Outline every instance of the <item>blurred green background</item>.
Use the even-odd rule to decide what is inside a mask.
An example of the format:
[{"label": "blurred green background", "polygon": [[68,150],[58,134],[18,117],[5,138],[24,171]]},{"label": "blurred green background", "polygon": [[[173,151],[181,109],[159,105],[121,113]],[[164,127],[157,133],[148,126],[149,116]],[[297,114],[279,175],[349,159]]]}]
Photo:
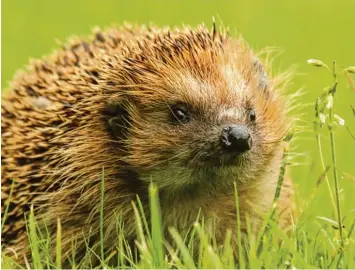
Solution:
[{"label": "blurred green background", "polygon": [[[303,105],[309,105],[302,108],[304,129],[295,142],[296,152],[303,154],[294,159],[296,166],[292,170],[293,178],[298,188],[298,194],[306,200],[322,172],[312,124],[314,118],[313,103],[324,87],[330,84],[332,79],[325,69],[316,68],[306,64],[307,59],[312,58],[320,59],[329,64],[334,60],[341,66],[355,66],[355,0],[308,0],[286,1],[282,0],[228,1],[112,1],[107,0],[97,1],[75,1],[71,0],[45,1],[2,0],[2,88],[6,88],[16,70],[25,66],[31,58],[37,58],[49,53],[58,46],[56,40],[65,41],[70,34],[84,36],[90,34],[93,27],[98,26],[102,28],[127,21],[140,24],[152,22],[159,26],[180,26],[184,24],[194,26],[202,22],[211,27],[213,15],[219,25],[222,21],[225,26],[229,26],[232,35],[242,34],[252,47],[257,50],[266,46],[276,46],[284,52],[276,59],[274,67],[278,70],[296,66],[296,75],[288,90],[290,94],[300,88],[304,88],[305,94],[298,102]],[[345,210],[344,216],[355,206],[355,142],[345,128],[337,128],[336,133],[336,141],[339,172],[348,174],[341,179],[342,195],[342,205]],[[337,114],[344,118],[349,129],[355,134],[355,118],[352,114],[350,104],[355,105],[355,95],[344,78],[341,78],[335,105]],[[321,188],[325,192],[320,192],[314,205],[320,215],[327,215],[331,205],[327,202],[328,198],[324,183]],[[324,139],[326,163],[330,164],[329,140],[326,131]],[[329,177],[333,178],[330,170]]]}]

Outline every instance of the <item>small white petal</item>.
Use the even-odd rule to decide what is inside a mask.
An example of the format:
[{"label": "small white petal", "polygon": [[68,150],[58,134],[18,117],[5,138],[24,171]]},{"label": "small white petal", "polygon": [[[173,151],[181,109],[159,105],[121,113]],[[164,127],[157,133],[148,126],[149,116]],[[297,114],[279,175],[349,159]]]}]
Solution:
[{"label": "small white petal", "polygon": [[328,95],[327,100],[327,104],[326,105],[327,109],[329,109],[333,107],[333,96],[332,95]]},{"label": "small white petal", "polygon": [[336,114],[334,114],[334,117],[337,121],[339,125],[344,126],[345,124],[345,120]]},{"label": "small white petal", "polygon": [[325,65],[322,61],[315,59],[310,59],[306,61],[308,62],[307,63],[314,66],[318,67],[325,66]]},{"label": "small white petal", "polygon": [[326,116],[322,113],[320,113],[319,116],[319,118],[322,124],[325,124]]}]

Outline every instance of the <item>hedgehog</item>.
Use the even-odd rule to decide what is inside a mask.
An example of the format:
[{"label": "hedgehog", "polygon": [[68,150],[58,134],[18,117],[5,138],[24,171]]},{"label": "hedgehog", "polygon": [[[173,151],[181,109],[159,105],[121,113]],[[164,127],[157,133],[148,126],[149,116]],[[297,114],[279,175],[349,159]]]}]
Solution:
[{"label": "hedgehog", "polygon": [[[68,258],[73,237],[77,237],[76,249],[80,252],[85,249],[84,237],[100,239],[100,195],[102,176],[104,169],[104,234],[105,250],[115,249],[117,214],[124,221],[126,241],[133,242],[137,238],[132,203],[138,196],[149,218],[148,186],[152,181],[159,189],[163,230],[171,226],[183,231],[195,221],[198,214],[214,220],[216,241],[223,243],[226,230],[235,228],[236,214],[234,184],[237,183],[242,233],[246,231],[246,217],[250,220],[253,230],[258,231],[264,214],[271,210],[285,146],[284,139],[291,122],[288,116],[287,102],[282,92],[282,78],[271,76],[267,61],[262,62],[242,38],[231,38],[226,30],[208,29],[203,25],[193,28],[187,27],[176,29],[126,25],[105,30],[95,29],[92,39],[73,38],[59,50],[41,60],[33,61],[28,70],[17,74],[2,99],[2,214],[5,204],[9,207],[2,234],[3,247],[16,253],[20,261],[29,256],[29,245],[26,233],[25,220],[32,206],[38,218],[44,220],[54,240],[58,217],[61,221],[63,260]],[[279,202],[281,227],[286,228],[292,217],[292,181],[285,179]]]}]

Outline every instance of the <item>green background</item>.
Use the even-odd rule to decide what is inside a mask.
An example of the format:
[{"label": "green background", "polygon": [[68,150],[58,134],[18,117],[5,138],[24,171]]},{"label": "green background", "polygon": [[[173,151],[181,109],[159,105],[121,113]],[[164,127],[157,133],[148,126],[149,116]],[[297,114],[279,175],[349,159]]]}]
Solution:
[{"label": "green background", "polygon": [[[266,46],[275,46],[281,49],[282,53],[275,61],[274,67],[279,70],[291,67],[296,67],[296,75],[288,89],[290,94],[300,88],[304,88],[305,95],[299,100],[299,105],[305,105],[301,110],[303,114],[302,131],[294,142],[295,152],[301,154],[294,159],[292,174],[299,196],[306,201],[322,172],[312,124],[314,118],[313,103],[324,87],[330,84],[332,79],[325,69],[312,67],[306,64],[307,59],[312,58],[320,59],[329,64],[335,59],[339,66],[355,66],[355,0],[343,0],[333,1],[329,0],[265,1],[110,1],[75,1],[71,0],[51,1],[33,1],[7,0],[2,2],[2,88],[6,88],[16,70],[25,66],[31,58],[37,58],[47,54],[59,46],[56,40],[64,41],[71,35],[85,36],[91,33],[91,29],[96,26],[103,28],[126,21],[139,24],[152,22],[159,26],[180,26],[184,24],[194,26],[202,22],[211,27],[213,15],[218,23],[230,27],[231,35],[242,34],[252,47],[257,50]],[[339,172],[348,174],[341,178],[340,185],[343,190],[341,198],[345,216],[355,205],[355,142],[345,128],[337,128],[336,133],[336,141]],[[336,96],[335,107],[336,113],[345,119],[349,129],[355,134],[355,118],[351,111],[350,104],[355,105],[355,95],[344,78],[342,78]],[[319,215],[329,215],[330,204],[324,183],[313,204]],[[330,142],[325,129],[323,138],[326,163],[330,165]],[[333,180],[331,170],[328,175]]]}]

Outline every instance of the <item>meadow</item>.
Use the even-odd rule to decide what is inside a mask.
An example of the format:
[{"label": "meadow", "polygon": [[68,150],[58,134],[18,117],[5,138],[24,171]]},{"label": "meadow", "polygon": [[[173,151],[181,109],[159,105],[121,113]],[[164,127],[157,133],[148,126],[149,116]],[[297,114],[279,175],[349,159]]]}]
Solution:
[{"label": "meadow", "polygon": [[[271,268],[355,268],[355,161],[355,93],[355,75],[342,69],[355,65],[355,2],[351,0],[333,1],[329,0],[265,1],[142,1],[42,1],[3,0],[2,5],[2,54],[1,85],[3,94],[17,69],[26,67],[30,58],[38,58],[51,52],[58,47],[58,41],[64,41],[72,35],[87,36],[95,26],[107,27],[113,24],[120,25],[125,21],[140,24],[153,23],[159,26],[177,26],[188,25],[195,26],[202,22],[211,27],[213,16],[217,23],[229,27],[231,36],[242,35],[255,51],[270,46],[280,51],[273,63],[274,72],[291,69],[295,73],[286,92],[291,95],[302,89],[303,94],[294,113],[299,119],[292,141],[287,163],[290,168],[296,192],[296,210],[298,219],[290,235],[285,234],[277,228],[273,214],[265,223],[265,230],[251,240],[247,254],[238,263],[234,261],[227,238],[225,248],[221,251],[214,248],[209,236],[204,233],[203,224],[196,222],[193,235],[202,240],[200,255],[197,262],[193,260],[190,247],[185,245],[181,235],[172,229],[171,233],[177,245],[176,249],[163,249],[159,218],[159,205],[155,187],[151,188],[151,207],[153,220],[144,220],[137,204],[136,209],[137,220],[141,220],[137,229],[139,233],[139,256],[130,253],[124,242],[124,236],[118,237],[119,255],[111,255],[117,257],[117,266],[145,268],[195,268],[258,268],[262,267]],[[39,250],[46,248],[44,244],[46,237],[35,234],[35,217],[29,217],[30,236],[33,244],[34,267],[60,267],[60,262],[48,257],[46,262],[40,260]],[[11,259],[3,257],[2,266],[14,266]],[[108,259],[98,254],[104,267]],[[336,61],[336,78],[333,74],[333,61]],[[150,234],[146,225],[151,222],[152,226]],[[339,227],[339,209],[341,209],[341,227]],[[314,58],[323,62],[307,61]],[[60,259],[60,241],[57,250]],[[91,266],[84,261],[81,266]]]}]

